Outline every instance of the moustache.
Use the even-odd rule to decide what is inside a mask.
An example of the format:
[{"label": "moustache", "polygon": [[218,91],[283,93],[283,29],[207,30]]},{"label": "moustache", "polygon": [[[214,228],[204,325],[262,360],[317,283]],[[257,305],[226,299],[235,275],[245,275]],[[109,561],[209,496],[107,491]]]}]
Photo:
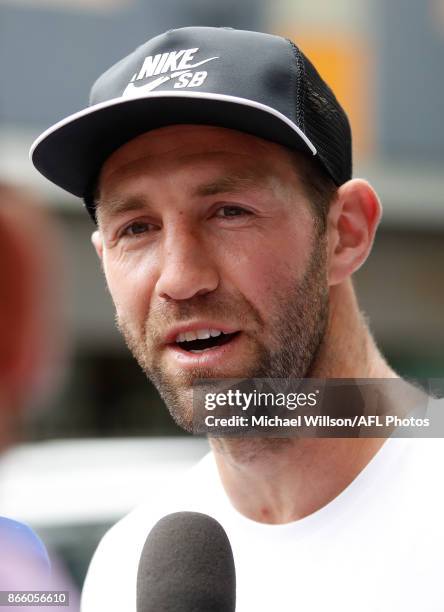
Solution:
[{"label": "moustache", "polygon": [[[240,295],[216,295],[212,292],[207,294],[195,296],[187,300],[176,301],[170,300],[159,301],[152,305],[146,320],[146,334],[155,345],[163,342],[166,334],[171,327],[181,324],[186,324],[191,321],[202,319],[215,319],[221,324],[233,327],[243,328],[255,324],[262,325],[263,321],[258,312],[246,298]],[[230,316],[229,320],[226,315]]]}]

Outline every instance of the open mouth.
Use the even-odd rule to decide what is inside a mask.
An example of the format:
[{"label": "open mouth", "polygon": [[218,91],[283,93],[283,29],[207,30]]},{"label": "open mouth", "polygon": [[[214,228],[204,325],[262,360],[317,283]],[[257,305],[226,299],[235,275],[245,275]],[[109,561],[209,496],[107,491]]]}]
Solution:
[{"label": "open mouth", "polygon": [[186,332],[178,336],[174,344],[176,346],[187,352],[194,353],[200,353],[219,347],[232,341],[240,332],[226,333],[219,330],[198,330],[195,332]]}]

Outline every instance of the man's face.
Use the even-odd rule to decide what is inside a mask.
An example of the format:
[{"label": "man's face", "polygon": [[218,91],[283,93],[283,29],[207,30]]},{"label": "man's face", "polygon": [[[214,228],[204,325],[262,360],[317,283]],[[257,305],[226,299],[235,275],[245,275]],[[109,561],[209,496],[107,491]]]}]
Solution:
[{"label": "man's face", "polygon": [[159,390],[176,421],[188,430],[192,424],[192,383],[199,378],[302,377],[307,374],[325,331],[328,309],[325,236],[320,236],[308,201],[296,172],[294,157],[283,147],[236,131],[206,126],[172,126],[147,133],[122,146],[104,164],[100,177],[99,232],[94,241],[101,255],[108,285],[115,304],[117,321],[131,350],[143,369]]}]

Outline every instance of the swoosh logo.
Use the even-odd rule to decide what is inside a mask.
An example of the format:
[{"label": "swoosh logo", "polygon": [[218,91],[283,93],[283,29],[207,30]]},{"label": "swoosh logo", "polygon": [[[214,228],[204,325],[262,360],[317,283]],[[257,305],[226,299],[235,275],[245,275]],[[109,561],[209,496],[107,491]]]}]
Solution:
[{"label": "swoosh logo", "polygon": [[144,85],[140,86],[135,86],[134,83],[129,83],[123,92],[121,97],[137,97],[145,94],[155,89],[161,85],[166,82],[190,71],[190,70],[200,66],[208,62],[219,58],[217,57],[213,57],[201,61],[189,66],[187,69],[176,72],[168,76],[162,76]]},{"label": "swoosh logo", "polygon": [[215,59],[219,59],[218,55],[199,62],[188,67],[188,70],[197,67]]},{"label": "swoosh logo", "polygon": [[129,83],[122,94],[122,96],[127,97],[136,97],[149,92],[157,88],[162,84],[187,72],[189,70],[185,70],[178,72],[174,73],[169,76],[160,77],[149,83],[142,86],[136,87],[133,83]]}]

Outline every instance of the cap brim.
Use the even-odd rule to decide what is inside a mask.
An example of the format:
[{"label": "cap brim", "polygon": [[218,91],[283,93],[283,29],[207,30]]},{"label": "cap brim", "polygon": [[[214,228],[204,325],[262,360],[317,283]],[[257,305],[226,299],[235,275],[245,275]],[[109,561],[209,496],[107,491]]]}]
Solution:
[{"label": "cap brim", "polygon": [[89,107],[66,118],[45,131],[31,146],[30,157],[36,168],[48,179],[72,194],[88,200],[104,161],[117,149],[130,140],[147,131],[175,124],[196,124],[217,126],[238,130],[281,144],[290,148],[316,154],[315,147],[297,125],[275,109],[251,100],[217,94],[198,92],[175,92],[165,91],[151,93],[141,97],[127,99],[117,98]]}]

